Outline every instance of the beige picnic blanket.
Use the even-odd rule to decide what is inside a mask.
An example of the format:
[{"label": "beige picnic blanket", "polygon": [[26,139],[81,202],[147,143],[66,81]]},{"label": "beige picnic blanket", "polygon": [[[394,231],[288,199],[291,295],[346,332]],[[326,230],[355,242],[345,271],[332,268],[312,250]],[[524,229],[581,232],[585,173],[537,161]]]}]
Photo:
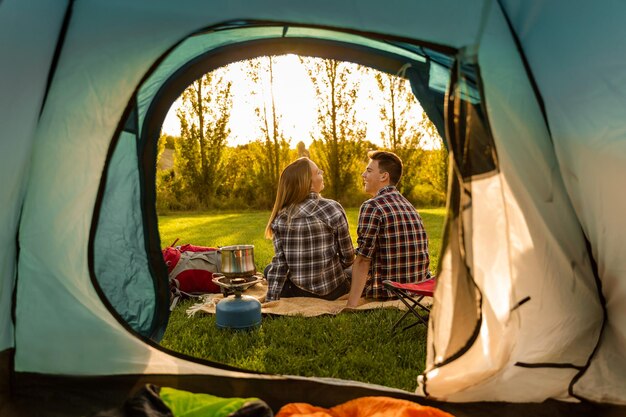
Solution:
[{"label": "beige picnic blanket", "polygon": [[[373,301],[362,298],[356,308],[346,308],[347,295],[343,296],[335,301],[329,301],[315,298],[305,297],[282,298],[276,301],[265,302],[265,298],[267,290],[267,281],[263,280],[245,291],[243,295],[253,296],[262,303],[261,314],[286,315],[298,315],[308,317],[312,317],[327,314],[335,315],[343,311],[356,311],[373,309],[378,308],[397,308],[402,310],[406,310],[406,306],[399,300],[383,301]],[[198,312],[203,312],[215,315],[216,305],[223,298],[222,294],[209,294],[202,297],[203,301],[193,305],[187,309],[187,314],[191,316]]]}]

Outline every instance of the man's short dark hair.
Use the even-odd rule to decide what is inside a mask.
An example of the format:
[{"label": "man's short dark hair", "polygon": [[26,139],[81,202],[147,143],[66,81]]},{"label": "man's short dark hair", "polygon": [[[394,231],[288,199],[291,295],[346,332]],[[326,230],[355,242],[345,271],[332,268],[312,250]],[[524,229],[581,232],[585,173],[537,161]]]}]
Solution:
[{"label": "man's short dark hair", "polygon": [[395,154],[391,152],[385,151],[381,151],[377,150],[368,152],[368,156],[370,159],[378,161],[378,166],[380,171],[389,173],[390,181],[390,185],[397,185],[400,180],[403,171],[403,167],[402,160]]}]

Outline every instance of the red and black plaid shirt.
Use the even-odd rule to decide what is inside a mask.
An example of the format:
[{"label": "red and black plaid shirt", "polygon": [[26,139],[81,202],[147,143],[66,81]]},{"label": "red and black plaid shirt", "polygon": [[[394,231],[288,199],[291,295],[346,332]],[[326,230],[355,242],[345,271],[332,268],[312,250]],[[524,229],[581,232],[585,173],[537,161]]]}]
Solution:
[{"label": "red and black plaid shirt", "polygon": [[397,191],[396,186],[386,186],[381,189],[376,196],[364,202],[361,206],[357,231],[358,236],[356,253],[371,260],[370,270],[365,288],[365,297],[381,300],[393,298],[393,294],[384,288],[382,282],[387,279],[403,283],[411,283],[420,281],[430,278],[429,263],[428,238],[421,218],[411,203]]},{"label": "red and black plaid shirt", "polygon": [[350,235],[345,211],[339,203],[333,200],[322,198],[316,193],[312,192],[307,199],[297,206],[290,217],[286,209],[280,211],[271,226],[274,234],[273,241],[275,253],[267,274],[268,286],[267,301],[278,299],[287,278],[300,288],[321,296],[329,294],[346,280],[344,269],[351,265],[354,259],[354,249]]}]

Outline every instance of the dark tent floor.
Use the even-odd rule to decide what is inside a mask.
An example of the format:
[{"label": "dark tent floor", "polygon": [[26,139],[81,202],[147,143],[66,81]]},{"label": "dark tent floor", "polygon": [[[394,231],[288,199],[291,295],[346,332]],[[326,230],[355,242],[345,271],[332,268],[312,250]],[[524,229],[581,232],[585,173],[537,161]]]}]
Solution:
[{"label": "dark tent floor", "polygon": [[[384,395],[377,391],[361,387],[343,387],[331,386],[312,380],[284,381],[236,379],[204,375],[134,375],[95,377],[73,377],[18,373],[11,372],[12,351],[0,352],[0,381],[4,381],[0,387],[0,417],[68,417],[89,416],[97,412],[121,406],[125,400],[148,383],[195,392],[204,392],[223,397],[257,397],[262,399],[276,411],[287,402],[305,402],[324,407],[330,407],[358,397]],[[407,394],[394,396],[439,408],[458,417],[492,416],[496,417],[586,417],[590,416],[611,417],[626,416],[626,407],[585,403],[567,403],[551,400],[541,403],[497,403],[493,402],[471,403],[456,403],[438,402]]]}]

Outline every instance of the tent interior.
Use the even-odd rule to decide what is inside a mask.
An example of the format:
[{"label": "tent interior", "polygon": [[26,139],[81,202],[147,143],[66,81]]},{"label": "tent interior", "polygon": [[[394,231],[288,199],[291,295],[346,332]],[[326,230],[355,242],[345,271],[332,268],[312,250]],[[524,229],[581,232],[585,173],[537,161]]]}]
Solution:
[{"label": "tent interior", "polygon": [[[322,1],[295,6],[287,2],[170,1],[72,0],[55,2],[4,0],[0,2],[0,170],[4,183],[0,191],[0,275],[0,415],[87,415],[119,405],[147,382],[226,397],[253,396],[263,399],[275,410],[292,401],[328,406],[366,395],[391,396],[441,408],[457,415],[623,415],[626,409],[624,305],[626,261],[618,251],[626,226],[620,215],[626,199],[617,189],[626,169],[625,103],[626,81],[625,27],[626,6],[618,2],[572,7],[568,1],[514,0],[351,2]],[[419,386],[415,393],[345,380],[259,374],[177,354],[158,345],[168,321],[169,293],[157,225],[155,186],[157,140],[168,108],[190,82],[209,71],[239,60],[289,53],[350,61],[393,74],[410,64],[403,75],[451,151],[444,246],[428,334],[426,371],[416,376]]]}]

